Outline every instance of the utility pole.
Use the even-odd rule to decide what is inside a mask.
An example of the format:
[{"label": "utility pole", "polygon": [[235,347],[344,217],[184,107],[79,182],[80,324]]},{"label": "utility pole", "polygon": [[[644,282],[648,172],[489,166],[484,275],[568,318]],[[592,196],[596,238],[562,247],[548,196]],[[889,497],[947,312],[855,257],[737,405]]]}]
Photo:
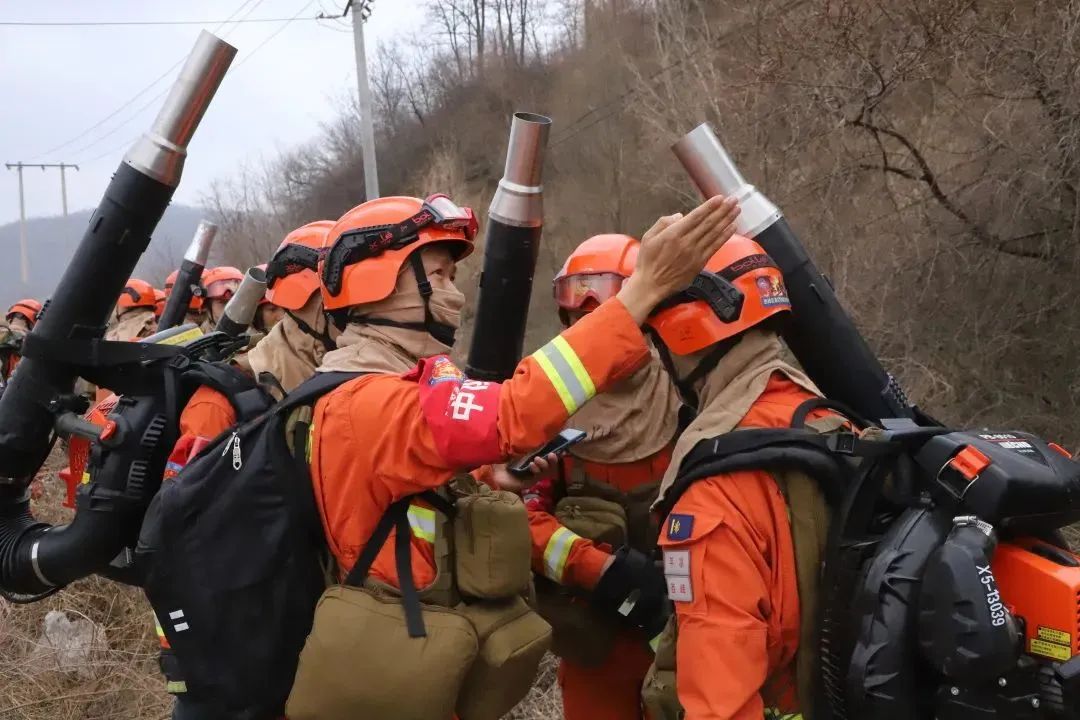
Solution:
[{"label": "utility pole", "polygon": [[43,172],[48,168],[59,168],[60,174],[63,215],[68,216],[67,203],[65,170],[70,167],[79,170],[78,165],[64,163],[52,164],[29,164],[21,162],[5,164],[7,169],[16,169],[18,174],[19,201],[20,211],[20,244],[21,266],[21,280],[24,285],[29,282],[29,263],[27,242],[23,174],[23,169],[27,167],[39,167]]},{"label": "utility pole", "polygon": [[351,8],[353,12],[352,22],[359,101],[359,108],[361,116],[361,141],[365,183],[365,201],[380,197],[379,193],[373,122],[372,103],[367,71],[363,26],[370,15],[375,0],[349,0],[345,13]]}]

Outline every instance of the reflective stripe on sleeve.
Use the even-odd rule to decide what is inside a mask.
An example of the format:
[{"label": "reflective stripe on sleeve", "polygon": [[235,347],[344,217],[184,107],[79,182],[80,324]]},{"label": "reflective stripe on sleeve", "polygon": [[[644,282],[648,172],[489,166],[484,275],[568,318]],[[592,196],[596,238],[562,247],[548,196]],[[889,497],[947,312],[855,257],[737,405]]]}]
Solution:
[{"label": "reflective stripe on sleeve", "polygon": [[431,543],[435,542],[436,523],[435,522],[435,512],[433,509],[413,504],[409,506],[407,513],[408,520],[414,536]]},{"label": "reflective stripe on sleeve", "polygon": [[568,557],[574,542],[582,538],[565,527],[559,527],[551,534],[544,551],[544,575],[555,582],[562,583]]},{"label": "reflective stripe on sleeve", "polygon": [[171,694],[181,694],[187,692],[186,681],[167,681],[166,686],[166,691]]},{"label": "reflective stripe on sleeve", "polygon": [[573,414],[586,402],[596,394],[595,385],[575,351],[562,336],[558,336],[531,355],[552,384],[563,403],[568,414]]}]

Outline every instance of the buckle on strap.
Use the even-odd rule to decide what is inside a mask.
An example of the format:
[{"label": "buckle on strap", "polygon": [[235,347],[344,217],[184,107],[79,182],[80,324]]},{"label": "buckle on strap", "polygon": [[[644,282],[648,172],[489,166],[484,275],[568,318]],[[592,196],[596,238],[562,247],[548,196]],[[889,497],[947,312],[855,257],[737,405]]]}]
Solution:
[{"label": "buckle on strap", "polygon": [[855,433],[849,432],[837,432],[825,436],[825,445],[830,451],[849,456],[854,455],[859,439]]}]

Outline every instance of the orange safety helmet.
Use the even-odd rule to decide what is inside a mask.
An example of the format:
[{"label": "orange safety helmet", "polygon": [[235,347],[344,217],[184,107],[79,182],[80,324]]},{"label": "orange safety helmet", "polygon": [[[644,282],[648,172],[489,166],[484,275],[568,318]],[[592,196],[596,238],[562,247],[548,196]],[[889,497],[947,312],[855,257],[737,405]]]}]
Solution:
[{"label": "orange safety helmet", "polygon": [[18,301],[10,307],[5,317],[9,321],[16,315],[23,317],[27,322],[31,330],[36,323],[39,314],[42,308],[42,304],[34,299],[23,299]]},{"label": "orange safety helmet", "polygon": [[205,270],[202,277],[202,284],[205,289],[205,298],[213,300],[229,300],[235,293],[243,279],[243,273],[237,268],[230,266],[221,266]]},{"label": "orange safety helmet", "polygon": [[[327,312],[381,300],[389,296],[395,287],[400,269],[408,257],[423,246],[444,242],[453,244],[452,252],[457,261],[472,253],[477,223],[470,209],[457,206],[446,195],[433,195],[426,200],[403,196],[385,197],[368,201],[346,212],[328,231],[327,247],[320,278],[324,306]],[[422,264],[418,271],[424,279]]]},{"label": "orange safety helmet", "polygon": [[154,288],[155,302],[155,311],[154,309],[155,318],[160,318],[165,307],[167,296],[164,291]]},{"label": "orange safety helmet", "polygon": [[[202,295],[204,291],[201,285],[199,285],[196,293],[193,293],[188,308],[189,312],[198,312],[202,310],[203,304]],[[164,292],[166,299],[171,296],[173,288],[179,275],[179,270],[175,270],[167,276],[164,286]]]},{"label": "orange safety helmet", "polygon": [[[671,352],[681,356],[691,354],[734,336],[776,315],[791,311],[791,306],[781,272],[761,246],[751,239],[735,234],[708,261],[703,271],[688,290],[662,304],[660,308],[647,322]],[[741,300],[734,302],[730,296],[725,297],[720,279],[741,292]],[[730,319],[721,317],[720,312],[730,312]],[[706,298],[715,301],[712,305]]]},{"label": "orange safety helmet", "polygon": [[156,305],[155,289],[147,282],[133,277],[127,283],[117,302],[118,310],[128,310],[136,308],[146,308],[155,309]]},{"label": "orange safety helmet", "polygon": [[318,272],[323,249],[327,244],[328,235],[336,222],[328,220],[319,220],[304,225],[290,232],[281,243],[268,264],[261,266],[267,273],[267,290],[264,300],[289,310],[300,310],[321,287]]},{"label": "orange safety helmet", "polygon": [[587,239],[573,251],[553,280],[553,293],[563,323],[569,325],[568,311],[580,311],[589,312],[616,294],[633,271],[639,247],[639,241],[630,236],[621,234],[600,234]]}]

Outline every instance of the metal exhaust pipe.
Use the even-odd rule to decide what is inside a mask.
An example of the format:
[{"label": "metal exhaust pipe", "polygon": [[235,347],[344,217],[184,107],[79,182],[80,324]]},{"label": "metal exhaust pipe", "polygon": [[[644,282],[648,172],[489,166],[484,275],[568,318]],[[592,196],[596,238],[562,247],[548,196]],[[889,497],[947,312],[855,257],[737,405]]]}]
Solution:
[{"label": "metal exhaust pipe", "polygon": [[504,173],[489,207],[484,262],[476,308],[474,330],[467,363],[467,373],[473,378],[492,381],[510,377],[521,358],[530,296],[543,227],[543,196],[542,173],[551,120],[545,116],[521,112],[513,115]]},{"label": "metal exhaust pipe", "polygon": [[784,339],[809,376],[828,397],[843,402],[867,418],[913,418],[915,414],[900,386],[884,368],[838,300],[831,284],[816,267],[777,206],[745,180],[710,125],[703,123],[672,145],[672,150],[703,196],[707,198],[719,194],[736,197],[740,201],[741,213],[737,221],[738,232],[757,241],[782,271],[792,305],[792,317],[783,331]]},{"label": "metal exhaust pipe", "polygon": [[81,368],[90,358],[74,357],[65,344],[77,339],[83,348],[101,340],[111,310],[170,201],[181,176],[186,148],[237,50],[205,31],[199,38],[151,131],[137,142],[118,167],[52,297],[24,346],[24,357],[0,400],[0,594],[44,593],[105,567],[121,548],[133,524],[136,529],[143,508],[112,500],[128,493],[128,474],[105,472],[83,500],[72,524],[54,528],[33,520],[25,487],[49,454],[56,419],[69,409],[62,400],[71,395],[76,377],[81,373],[92,379],[93,367]]},{"label": "metal exhaust pipe", "polygon": [[262,268],[252,267],[247,270],[244,278],[236,292],[226,305],[223,311],[222,316],[215,329],[234,337],[238,337],[246,332],[253,322],[260,301],[264,296],[267,288],[266,275]]},{"label": "metal exhaust pipe", "polygon": [[200,281],[219,227],[213,222],[201,220],[185,254],[174,285],[158,324],[159,329],[167,329],[183,323],[191,300]]},{"label": "metal exhaust pipe", "polygon": [[216,92],[237,51],[234,47],[207,31],[201,31],[194,47],[149,131],[140,138],[124,157],[124,162],[145,175],[173,188],[178,185],[187,153],[187,147],[205,112]]}]

